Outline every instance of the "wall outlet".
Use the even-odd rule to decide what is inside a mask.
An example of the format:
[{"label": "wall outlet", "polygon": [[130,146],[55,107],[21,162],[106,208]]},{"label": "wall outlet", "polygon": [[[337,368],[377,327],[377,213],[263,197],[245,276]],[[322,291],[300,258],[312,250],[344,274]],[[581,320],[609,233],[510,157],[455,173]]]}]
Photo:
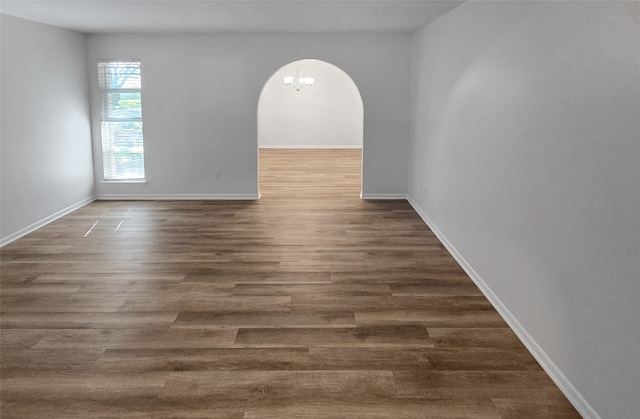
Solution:
[{"label": "wall outlet", "polygon": [[215,181],[221,181],[222,179],[222,172],[217,172],[215,175]]},{"label": "wall outlet", "polygon": [[426,201],[428,197],[428,192],[427,188],[424,188],[423,191],[424,197]]}]

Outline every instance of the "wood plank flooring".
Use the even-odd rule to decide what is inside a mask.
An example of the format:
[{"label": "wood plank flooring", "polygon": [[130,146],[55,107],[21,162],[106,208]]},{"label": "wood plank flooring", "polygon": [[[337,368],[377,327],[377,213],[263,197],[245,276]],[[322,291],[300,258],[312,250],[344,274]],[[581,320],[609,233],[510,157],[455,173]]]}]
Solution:
[{"label": "wood plank flooring", "polygon": [[260,157],[261,200],[253,202],[180,201],[94,202],[1,249],[0,417],[4,418],[188,417],[193,418],[571,418],[580,417],[508,327],[406,201],[360,201],[360,150],[262,150]]}]

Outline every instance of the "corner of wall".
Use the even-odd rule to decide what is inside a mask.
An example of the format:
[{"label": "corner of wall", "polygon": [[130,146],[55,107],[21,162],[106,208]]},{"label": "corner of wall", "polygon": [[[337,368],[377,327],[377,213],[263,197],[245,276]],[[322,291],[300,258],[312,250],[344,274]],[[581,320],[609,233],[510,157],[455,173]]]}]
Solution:
[{"label": "corner of wall", "polygon": [[96,200],[95,194],[89,197],[71,205],[34,223],[15,232],[5,237],[0,238],[0,248],[5,246],[27,235],[52,222]]}]

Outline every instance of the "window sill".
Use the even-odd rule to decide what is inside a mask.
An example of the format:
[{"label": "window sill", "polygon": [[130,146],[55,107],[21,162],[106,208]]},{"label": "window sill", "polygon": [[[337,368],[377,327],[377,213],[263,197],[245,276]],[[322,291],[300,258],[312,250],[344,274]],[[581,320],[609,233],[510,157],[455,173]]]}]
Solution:
[{"label": "window sill", "polygon": [[104,180],[99,183],[103,184],[147,184],[147,180]]}]

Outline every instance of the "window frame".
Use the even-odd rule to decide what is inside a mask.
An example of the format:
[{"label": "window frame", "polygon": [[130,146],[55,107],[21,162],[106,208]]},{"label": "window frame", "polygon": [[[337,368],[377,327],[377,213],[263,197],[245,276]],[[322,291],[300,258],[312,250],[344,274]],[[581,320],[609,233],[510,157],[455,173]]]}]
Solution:
[{"label": "window frame", "polygon": [[[146,183],[146,167],[142,105],[142,67],[140,59],[98,59],[98,80],[100,99],[100,127],[102,167],[102,183]],[[112,136],[117,134],[117,129],[113,123],[132,123],[139,124],[140,130],[141,154],[142,166],[140,175],[120,176],[115,175],[119,167],[117,163],[113,162],[116,146],[112,145],[117,139]],[[127,117],[117,116],[112,115],[114,108],[110,96],[114,94],[137,94],[140,99],[140,116]],[[124,68],[135,68],[134,73],[139,79],[139,87],[132,88],[128,87],[106,87],[110,81],[108,67],[120,65]],[[129,146],[126,150],[130,152],[137,147]],[[112,134],[115,129],[116,133]]]}]

